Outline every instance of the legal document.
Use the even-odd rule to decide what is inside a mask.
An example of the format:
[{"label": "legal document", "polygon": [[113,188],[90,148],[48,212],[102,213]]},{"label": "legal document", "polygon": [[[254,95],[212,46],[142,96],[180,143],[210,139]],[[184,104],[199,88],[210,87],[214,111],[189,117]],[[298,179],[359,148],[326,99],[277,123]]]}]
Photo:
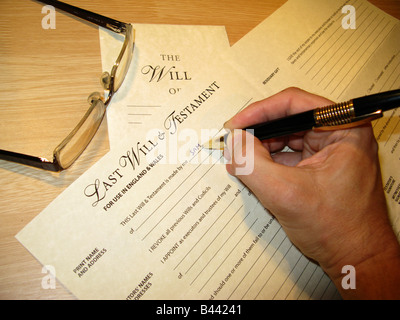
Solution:
[{"label": "legal document", "polygon": [[[328,98],[336,102],[340,102],[366,95],[400,88],[400,22],[364,0],[338,1],[320,1],[305,0],[301,1],[289,1],[274,14],[259,25],[236,44],[232,48],[240,64],[251,77],[250,83],[268,96],[283,89],[288,85],[295,86]],[[400,151],[399,147],[400,135],[400,110],[396,109],[384,113],[384,117],[373,122],[374,131],[378,142],[383,181],[391,222],[400,241],[400,180],[399,169]],[[286,82],[279,83],[279,73],[288,78]],[[354,16],[349,10],[347,6],[351,6]],[[354,23],[353,29],[351,25],[352,19]]]},{"label": "legal document", "polygon": [[[131,86],[124,86],[125,90],[114,97],[117,103],[110,105],[107,111],[107,118],[109,137],[111,148],[127,135],[132,135],[145,128],[144,123],[151,121],[153,117],[159,113],[161,108],[165,107],[165,103],[171,96],[180,95],[190,81],[195,81],[194,75],[198,67],[198,62],[211,60],[215,56],[229,47],[229,43],[224,26],[163,25],[153,24],[133,24],[135,31],[135,42],[133,59],[125,81],[131,83]],[[119,52],[123,42],[123,37],[100,27],[100,41],[103,70],[110,70]],[[126,103],[119,102],[119,96],[123,96]]]}]

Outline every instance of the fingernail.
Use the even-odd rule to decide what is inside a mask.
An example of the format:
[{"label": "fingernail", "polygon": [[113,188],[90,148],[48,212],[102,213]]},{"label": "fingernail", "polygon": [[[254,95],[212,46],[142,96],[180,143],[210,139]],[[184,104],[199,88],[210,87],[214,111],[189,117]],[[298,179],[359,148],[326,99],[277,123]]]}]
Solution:
[{"label": "fingernail", "polygon": [[223,124],[223,128],[230,130],[231,128],[230,123],[231,125],[231,120],[233,119],[230,119]]}]

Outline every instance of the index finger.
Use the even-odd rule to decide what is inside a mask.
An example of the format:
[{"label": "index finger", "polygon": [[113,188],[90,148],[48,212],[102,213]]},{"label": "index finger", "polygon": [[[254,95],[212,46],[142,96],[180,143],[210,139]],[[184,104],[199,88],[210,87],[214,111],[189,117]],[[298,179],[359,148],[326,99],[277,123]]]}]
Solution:
[{"label": "index finger", "polygon": [[326,105],[332,104],[332,101],[320,96],[312,94],[301,89],[292,87],[284,90],[270,97],[252,104],[237,114],[225,123],[224,127],[228,129],[242,129],[247,127],[253,125],[284,117]]}]

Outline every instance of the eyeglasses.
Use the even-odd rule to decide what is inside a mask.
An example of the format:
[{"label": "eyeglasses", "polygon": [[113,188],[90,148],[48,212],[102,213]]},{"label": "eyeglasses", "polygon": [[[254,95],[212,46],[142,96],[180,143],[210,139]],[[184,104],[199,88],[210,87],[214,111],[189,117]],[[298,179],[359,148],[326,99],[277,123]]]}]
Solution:
[{"label": "eyeglasses", "polygon": [[134,46],[134,30],[131,24],[124,23],[71,5],[59,1],[47,0],[37,0],[40,2],[47,4],[85,20],[114,32],[125,36],[124,43],[117,59],[110,72],[104,72],[101,77],[101,82],[104,89],[108,91],[106,99],[100,93],[96,92],[89,95],[88,100],[90,107],[77,125],[61,143],[54,149],[53,156],[53,161],[42,158],[0,149],[0,159],[14,162],[56,172],[66,169],[72,165],[85,149],[88,145],[97,131],[104,117],[106,109],[113,95],[121,86],[129,68],[132,59]]}]

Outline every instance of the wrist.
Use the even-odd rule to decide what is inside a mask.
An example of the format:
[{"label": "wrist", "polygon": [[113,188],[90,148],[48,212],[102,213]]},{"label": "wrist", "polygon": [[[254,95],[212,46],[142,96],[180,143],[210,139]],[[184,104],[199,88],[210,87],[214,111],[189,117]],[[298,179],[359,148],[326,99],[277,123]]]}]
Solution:
[{"label": "wrist", "polygon": [[375,237],[375,241],[369,247],[354,247],[352,253],[333,264],[329,265],[320,265],[331,279],[344,299],[400,299],[400,247],[394,234],[390,227],[387,233],[379,238]]}]

